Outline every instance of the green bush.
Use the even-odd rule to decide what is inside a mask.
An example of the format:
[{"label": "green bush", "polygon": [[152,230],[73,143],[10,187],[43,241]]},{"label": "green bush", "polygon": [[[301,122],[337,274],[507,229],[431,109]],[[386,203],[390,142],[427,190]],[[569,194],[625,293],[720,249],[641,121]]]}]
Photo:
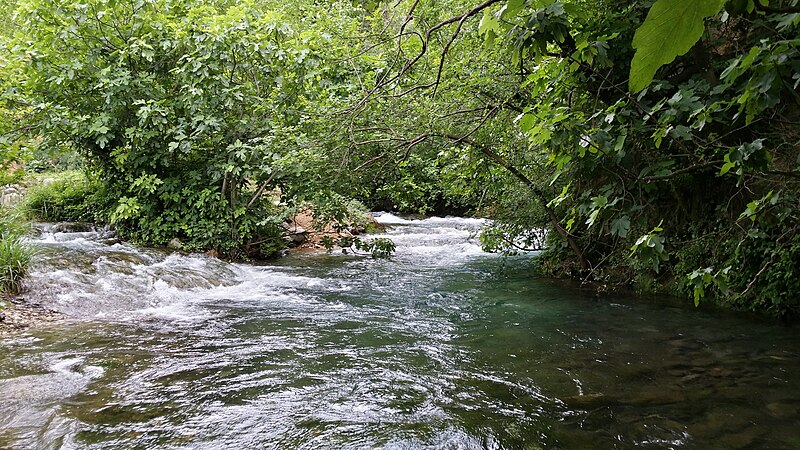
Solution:
[{"label": "green bush", "polygon": [[23,180],[25,176],[25,170],[18,170],[11,172],[4,169],[0,166],[0,186],[12,184],[17,184]]},{"label": "green bush", "polygon": [[727,296],[726,301],[736,308],[769,311],[780,317],[785,317],[800,314],[800,300],[797,295],[800,290],[800,235],[796,233],[797,227],[791,228],[787,226],[788,231],[776,239],[777,232],[768,230],[762,235],[754,235],[742,241],[736,250],[733,258],[729,262],[729,266],[737,268],[728,273],[727,281],[736,294]]},{"label": "green bush", "polygon": [[22,282],[26,276],[33,256],[33,249],[23,241],[22,236],[25,230],[25,225],[19,220],[18,216],[3,209],[0,219],[0,294],[16,294],[21,290]]},{"label": "green bush", "polygon": [[326,225],[331,225],[335,231],[352,230],[365,230],[372,222],[368,219],[369,213],[367,208],[360,202],[332,192],[319,192],[307,206],[313,211],[314,223],[315,227],[322,230]]},{"label": "green bush", "polygon": [[30,247],[24,243],[20,237],[16,236],[11,236],[0,239],[0,293],[5,294],[15,294],[19,292],[21,288],[23,279],[26,277],[32,257],[33,253]]},{"label": "green bush", "polygon": [[102,183],[90,180],[85,174],[79,172],[66,172],[53,177],[53,182],[43,183],[29,189],[22,206],[30,218],[49,222],[105,222],[106,200]]},{"label": "green bush", "polygon": [[27,172],[34,173],[59,172],[80,170],[85,166],[85,162],[78,152],[72,146],[66,145],[53,145],[40,144],[36,145],[31,145],[28,152],[28,156],[25,160],[25,168]]}]

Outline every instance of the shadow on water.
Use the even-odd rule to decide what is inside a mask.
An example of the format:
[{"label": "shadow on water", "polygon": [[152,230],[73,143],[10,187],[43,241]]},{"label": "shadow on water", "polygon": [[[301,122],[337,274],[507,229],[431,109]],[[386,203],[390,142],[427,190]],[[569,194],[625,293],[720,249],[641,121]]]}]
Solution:
[{"label": "shadow on water", "polygon": [[530,258],[505,259],[482,253],[470,236],[482,222],[464,219],[405,220],[386,215],[380,219],[395,226],[387,233],[398,245],[398,256],[388,261],[328,255],[289,258],[264,266],[231,265],[207,258],[138,250],[120,243],[102,243],[90,236],[43,236],[41,242],[50,249],[34,274],[39,300],[72,316],[67,323],[3,340],[0,357],[0,448],[162,448],[166,449],[319,448],[455,449],[622,448],[800,448],[798,377],[800,338],[795,329],[772,326],[737,316],[680,307],[669,301],[612,296],[598,300],[580,289],[530,277]]}]

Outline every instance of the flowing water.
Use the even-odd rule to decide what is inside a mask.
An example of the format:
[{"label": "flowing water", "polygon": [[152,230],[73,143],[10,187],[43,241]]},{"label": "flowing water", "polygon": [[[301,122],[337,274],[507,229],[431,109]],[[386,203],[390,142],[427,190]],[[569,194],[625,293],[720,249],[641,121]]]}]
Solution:
[{"label": "flowing water", "polygon": [[397,244],[397,256],[387,261],[340,255],[293,256],[265,266],[229,264],[207,257],[136,249],[100,233],[44,233],[37,241],[42,250],[32,277],[30,297],[67,315],[67,322],[2,339],[0,349],[0,449],[419,449],[800,448],[800,334],[795,330],[732,315],[679,307],[657,299],[599,298],[578,289],[531,277],[531,257],[506,258],[482,253],[472,238],[481,221],[462,219],[405,220],[386,214],[378,219],[392,226],[387,233]]}]

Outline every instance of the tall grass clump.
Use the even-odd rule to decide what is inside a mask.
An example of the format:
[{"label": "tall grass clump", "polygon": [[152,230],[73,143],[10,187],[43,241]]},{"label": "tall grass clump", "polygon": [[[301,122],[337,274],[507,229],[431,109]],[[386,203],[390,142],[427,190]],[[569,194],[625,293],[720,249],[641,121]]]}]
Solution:
[{"label": "tall grass clump", "polygon": [[106,209],[104,191],[100,183],[89,179],[85,173],[78,171],[71,171],[54,175],[44,182],[30,188],[26,194],[22,207],[30,219],[48,222],[103,222],[102,217]]},{"label": "tall grass clump", "polygon": [[0,209],[0,294],[13,295],[19,293],[22,287],[22,283],[28,272],[33,255],[33,249],[22,240],[27,229],[24,221],[20,219],[19,215],[8,210]]}]

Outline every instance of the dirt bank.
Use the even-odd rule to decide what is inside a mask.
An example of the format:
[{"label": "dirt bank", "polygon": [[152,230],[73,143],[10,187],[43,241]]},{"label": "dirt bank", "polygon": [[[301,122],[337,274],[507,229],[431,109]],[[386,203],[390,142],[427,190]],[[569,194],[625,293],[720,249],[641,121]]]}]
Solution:
[{"label": "dirt bank", "polygon": [[327,236],[336,240],[342,237],[351,237],[359,235],[385,231],[386,227],[378,222],[370,215],[364,216],[360,223],[337,227],[336,224],[327,224],[323,228],[314,223],[313,213],[309,210],[303,210],[294,216],[289,223],[287,228],[292,234],[300,231],[301,239],[297,239],[290,250],[291,253],[304,253],[325,252],[326,250],[322,242],[323,238]]}]

